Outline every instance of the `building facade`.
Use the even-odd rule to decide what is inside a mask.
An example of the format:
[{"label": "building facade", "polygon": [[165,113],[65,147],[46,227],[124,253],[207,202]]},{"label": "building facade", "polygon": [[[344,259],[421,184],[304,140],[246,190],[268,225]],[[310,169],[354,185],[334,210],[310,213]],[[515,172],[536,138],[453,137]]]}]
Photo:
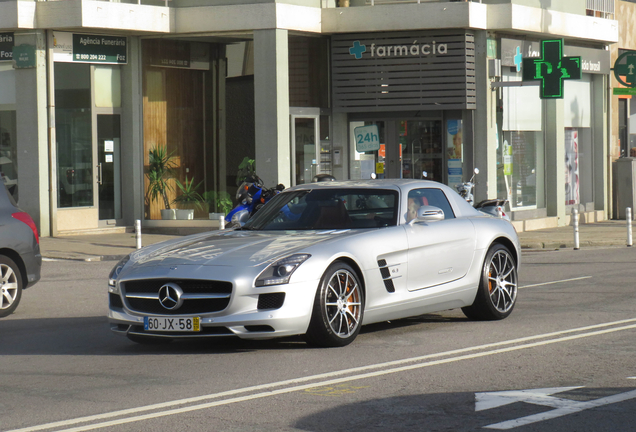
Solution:
[{"label": "building facade", "polygon": [[[548,7],[540,0],[427,1],[355,0],[336,3],[332,0],[177,0],[134,3],[72,0],[38,2],[11,0],[0,2],[0,126],[2,134],[0,169],[21,206],[33,216],[44,236],[117,226],[130,226],[138,218],[148,227],[215,227],[244,170],[252,164],[266,185],[307,183],[318,173],[329,173],[339,179],[390,178],[426,178],[453,185],[469,179],[477,167],[475,199],[508,198],[513,222],[519,231],[567,224],[574,207],[590,222],[611,218],[612,96],[610,92],[610,50],[618,40],[619,31],[612,2],[603,2],[604,10],[585,0],[554,2]],[[545,59],[541,40],[564,40],[562,56],[581,58],[581,79],[563,81],[563,98],[541,99],[539,82],[522,82],[524,58]],[[183,210],[186,220],[166,220],[177,216],[171,209]]]}]

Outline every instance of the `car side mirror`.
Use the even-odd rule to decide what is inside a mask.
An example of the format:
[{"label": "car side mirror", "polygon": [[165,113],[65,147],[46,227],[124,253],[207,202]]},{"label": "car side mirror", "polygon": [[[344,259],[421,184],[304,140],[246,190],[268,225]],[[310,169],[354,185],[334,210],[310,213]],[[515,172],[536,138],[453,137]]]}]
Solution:
[{"label": "car side mirror", "polygon": [[425,205],[420,207],[417,212],[417,217],[408,223],[410,224],[422,222],[434,222],[444,220],[445,216],[443,210],[437,207],[433,206],[429,206]]}]

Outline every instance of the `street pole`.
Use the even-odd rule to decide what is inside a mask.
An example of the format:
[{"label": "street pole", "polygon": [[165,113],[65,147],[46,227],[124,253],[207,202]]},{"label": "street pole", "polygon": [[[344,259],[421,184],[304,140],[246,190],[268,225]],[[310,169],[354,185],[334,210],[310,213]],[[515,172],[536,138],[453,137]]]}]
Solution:
[{"label": "street pole", "polygon": [[574,250],[578,250],[580,249],[579,244],[579,226],[578,209],[574,208],[572,211],[573,224],[574,228]]},{"label": "street pole", "polygon": [[627,207],[626,210],[627,231],[627,247],[631,247],[633,243],[632,242],[632,211],[631,207]]},{"label": "street pole", "polygon": [[136,219],[135,223],[136,241],[136,248],[141,250],[142,246],[142,242],[141,225],[141,221]]}]

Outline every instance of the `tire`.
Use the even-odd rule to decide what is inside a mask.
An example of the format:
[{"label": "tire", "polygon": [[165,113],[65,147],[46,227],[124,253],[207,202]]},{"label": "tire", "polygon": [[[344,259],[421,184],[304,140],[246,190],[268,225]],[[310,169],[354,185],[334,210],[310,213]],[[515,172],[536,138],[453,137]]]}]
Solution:
[{"label": "tire", "polygon": [[13,313],[20,302],[23,288],[23,283],[21,274],[19,268],[14,261],[7,257],[0,254],[0,317],[5,317]]},{"label": "tire", "polygon": [[330,265],[323,275],[315,297],[310,324],[307,332],[304,336],[306,342],[311,345],[323,347],[341,347],[350,344],[356,337],[360,331],[364,310],[364,292],[356,272],[348,265],[340,261],[336,261]]},{"label": "tire", "polygon": [[481,320],[500,320],[509,316],[515,305],[518,291],[517,280],[517,268],[515,260],[509,249],[500,244],[494,244],[489,249],[485,259],[478,289],[474,303],[470,306],[462,308],[463,313],[470,319]]}]

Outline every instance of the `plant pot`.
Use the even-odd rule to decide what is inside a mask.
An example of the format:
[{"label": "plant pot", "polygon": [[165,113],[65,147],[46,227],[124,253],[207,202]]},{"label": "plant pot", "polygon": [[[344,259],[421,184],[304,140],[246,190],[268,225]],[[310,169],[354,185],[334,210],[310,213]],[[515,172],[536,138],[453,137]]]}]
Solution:
[{"label": "plant pot", "polygon": [[223,213],[216,212],[212,212],[210,213],[209,214],[209,219],[212,220],[216,220],[218,221],[220,217],[225,217],[225,214]]},{"label": "plant pot", "polygon": [[181,220],[190,220],[194,219],[194,209],[177,209],[176,212],[176,219]]},{"label": "plant pot", "polygon": [[163,220],[172,220],[176,219],[176,210],[174,209],[160,209],[162,221]]}]

